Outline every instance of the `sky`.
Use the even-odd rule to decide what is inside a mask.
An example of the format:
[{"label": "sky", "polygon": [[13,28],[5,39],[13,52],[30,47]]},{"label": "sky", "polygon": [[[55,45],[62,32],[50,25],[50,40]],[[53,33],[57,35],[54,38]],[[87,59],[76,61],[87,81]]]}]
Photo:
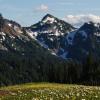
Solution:
[{"label": "sky", "polygon": [[100,0],[0,0],[0,13],[2,13],[2,15],[6,18],[17,21],[18,22],[23,26],[28,26],[33,24],[41,20],[43,16],[44,16],[48,13],[53,15],[59,18],[63,19],[67,21],[67,18],[73,19],[73,17],[76,21],[78,19],[79,21],[79,18],[84,19],[85,19],[89,16],[90,20],[91,18],[91,16],[95,18],[97,18],[97,20],[100,20]]}]

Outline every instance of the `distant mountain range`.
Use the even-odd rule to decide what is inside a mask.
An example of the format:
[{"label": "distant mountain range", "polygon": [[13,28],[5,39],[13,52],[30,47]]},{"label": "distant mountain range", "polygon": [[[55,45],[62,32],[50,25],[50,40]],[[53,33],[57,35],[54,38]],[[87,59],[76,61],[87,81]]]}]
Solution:
[{"label": "distant mountain range", "polygon": [[18,52],[23,55],[26,55],[26,53],[30,53],[32,50],[30,41],[34,41],[38,43],[41,46],[47,49],[51,54],[62,58],[68,60],[66,59],[71,59],[80,61],[85,60],[90,53],[92,53],[96,59],[97,58],[100,57],[100,24],[98,23],[89,22],[85,23],[80,28],[76,28],[74,27],[70,24],[53,16],[54,15],[46,14],[48,15],[44,16],[42,20],[35,24],[29,27],[22,27],[17,23],[13,21],[8,20],[3,18],[1,14],[0,19],[0,50],[7,51],[11,51]]},{"label": "distant mountain range", "polygon": [[100,40],[100,24],[98,23],[89,22],[85,23],[80,28],[76,28],[74,27],[70,24],[53,16],[49,14],[47,14],[40,22],[27,28],[26,29],[28,34],[39,43],[44,47],[53,52],[51,53],[57,56],[61,57],[65,59],[72,59],[80,61],[81,60],[85,60],[90,53],[92,53],[96,58],[100,57],[100,48],[99,44]]}]

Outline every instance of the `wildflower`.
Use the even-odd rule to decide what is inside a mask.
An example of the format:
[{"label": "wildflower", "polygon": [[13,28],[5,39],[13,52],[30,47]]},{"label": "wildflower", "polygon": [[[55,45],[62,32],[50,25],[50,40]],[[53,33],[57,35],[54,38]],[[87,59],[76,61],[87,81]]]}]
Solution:
[{"label": "wildflower", "polygon": [[84,100],[86,99],[82,99],[80,100]]},{"label": "wildflower", "polygon": [[95,97],[96,98],[98,98],[97,94]]},{"label": "wildflower", "polygon": [[78,94],[77,92],[77,96],[80,96],[79,92]]}]

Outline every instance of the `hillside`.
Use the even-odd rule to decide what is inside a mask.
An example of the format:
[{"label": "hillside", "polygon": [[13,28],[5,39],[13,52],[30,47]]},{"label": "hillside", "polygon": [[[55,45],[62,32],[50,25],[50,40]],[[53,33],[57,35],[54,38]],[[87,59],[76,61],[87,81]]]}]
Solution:
[{"label": "hillside", "polygon": [[57,84],[41,83],[32,83],[30,84],[18,85],[14,86],[4,87],[0,88],[0,100],[100,100],[100,87],[85,86],[81,85],[80,86],[78,85],[73,85]]},{"label": "hillside", "polygon": [[43,47],[36,41],[32,39],[31,38],[31,37],[27,35],[26,31],[16,22],[3,18],[2,14],[1,16],[0,14],[0,85],[7,85],[23,83],[27,82],[48,80],[48,78],[43,78],[48,76],[44,75],[43,76],[43,72],[48,68],[46,68],[48,65],[53,67],[57,65],[54,64],[59,64],[61,67],[61,63],[64,62],[59,58],[53,55],[51,55],[50,51],[47,50]]}]

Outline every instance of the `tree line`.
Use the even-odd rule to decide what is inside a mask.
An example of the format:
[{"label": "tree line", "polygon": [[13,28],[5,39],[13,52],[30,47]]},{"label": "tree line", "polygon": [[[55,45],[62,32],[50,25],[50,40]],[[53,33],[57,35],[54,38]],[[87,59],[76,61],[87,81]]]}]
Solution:
[{"label": "tree line", "polygon": [[72,60],[68,61],[56,58],[49,55],[45,57],[41,55],[38,55],[34,57],[28,57],[17,55],[12,53],[12,54],[8,52],[3,52],[1,53],[0,54],[1,57],[0,62],[0,86],[7,85],[19,84],[23,83],[32,82],[53,82],[60,83],[77,84],[94,85],[100,85],[100,65],[99,60],[94,60],[94,58],[89,55],[84,63],[82,62],[74,61]]}]

